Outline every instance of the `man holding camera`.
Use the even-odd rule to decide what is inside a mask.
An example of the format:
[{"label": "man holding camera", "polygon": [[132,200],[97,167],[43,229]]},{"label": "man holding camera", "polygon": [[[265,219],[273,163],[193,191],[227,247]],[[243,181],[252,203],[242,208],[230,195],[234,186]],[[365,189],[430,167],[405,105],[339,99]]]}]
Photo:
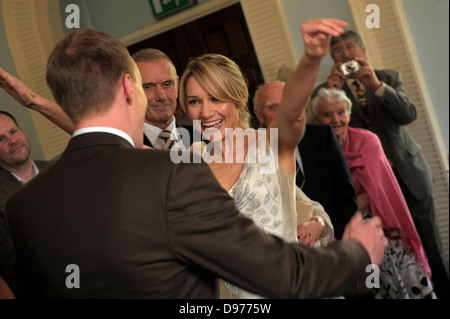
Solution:
[{"label": "man holding camera", "polygon": [[426,252],[432,272],[432,280],[438,298],[448,298],[449,291],[448,262],[444,252],[436,218],[434,200],[432,195],[433,175],[419,145],[412,138],[405,126],[413,122],[417,116],[416,108],[404,91],[400,72],[393,70],[374,70],[365,59],[365,49],[361,39],[355,31],[348,31],[337,38],[331,38],[330,45],[330,53],[335,63],[326,81],[314,90],[313,97],[317,94],[318,90],[322,87],[342,89],[352,101],[352,108],[350,126],[368,129],[377,134],[400,185]]}]

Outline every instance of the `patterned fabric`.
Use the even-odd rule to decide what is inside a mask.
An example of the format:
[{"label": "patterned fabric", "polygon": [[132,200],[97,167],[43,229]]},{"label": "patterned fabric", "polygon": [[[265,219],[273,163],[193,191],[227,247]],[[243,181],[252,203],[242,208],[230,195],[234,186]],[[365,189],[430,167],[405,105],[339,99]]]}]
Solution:
[{"label": "patterned fabric", "polygon": [[394,174],[384,154],[379,138],[373,133],[364,129],[348,128],[347,139],[343,150],[351,173],[357,195],[367,193],[370,206],[366,216],[377,216],[381,218],[383,229],[389,242],[389,246],[385,251],[385,255],[380,268],[380,288],[374,288],[375,298],[399,298],[403,299],[418,298],[435,298],[429,277],[430,269],[421,242],[405,200]]},{"label": "patterned fabric", "polygon": [[[243,169],[238,180],[229,191],[230,195],[235,199],[236,207],[247,217],[252,219],[261,228],[267,233],[273,234],[289,242],[297,242],[296,233],[295,185],[295,172],[290,175],[286,174],[277,164],[272,151],[268,145],[266,149],[259,149],[257,141],[253,141],[249,146]],[[221,298],[228,299],[262,298],[253,294],[220,279]],[[259,133],[258,139],[266,138],[265,133]],[[276,170],[268,169],[275,164]],[[262,159],[270,159],[267,162]]]},{"label": "patterned fabric", "polygon": [[363,112],[363,113],[365,120],[369,126],[369,130],[371,128],[369,114],[367,104],[367,100],[365,90],[361,85],[361,83],[357,80],[355,80],[352,84],[355,88],[356,95],[357,101],[359,106]]},{"label": "patterned fabric", "polygon": [[175,142],[175,140],[171,139],[171,132],[166,130],[162,130],[159,135],[158,138],[162,140],[163,142],[163,148],[166,149],[171,149]]},{"label": "patterned fabric", "polygon": [[[385,251],[383,261],[379,268],[380,274],[379,288],[373,288],[373,294],[376,299],[436,299],[431,283],[423,268],[419,266],[420,264],[417,259],[414,251],[411,247],[407,248],[399,234],[395,229],[384,229],[389,244]],[[371,213],[366,213],[365,218],[369,218]]]}]

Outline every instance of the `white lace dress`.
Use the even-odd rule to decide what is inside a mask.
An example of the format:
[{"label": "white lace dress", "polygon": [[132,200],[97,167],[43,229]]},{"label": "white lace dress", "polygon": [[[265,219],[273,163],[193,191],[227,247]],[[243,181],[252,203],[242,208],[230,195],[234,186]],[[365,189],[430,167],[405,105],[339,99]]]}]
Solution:
[{"label": "white lace dress", "polygon": [[[229,191],[230,194],[235,200],[237,208],[247,217],[252,219],[261,228],[266,232],[277,236],[289,242],[297,242],[296,227],[295,192],[295,174],[288,175],[278,166],[273,153],[268,145],[263,150],[256,141],[250,143],[243,168],[238,180]],[[221,298],[226,299],[233,299],[262,298],[220,279],[220,290]],[[266,138],[265,133],[260,131],[258,138]]]}]

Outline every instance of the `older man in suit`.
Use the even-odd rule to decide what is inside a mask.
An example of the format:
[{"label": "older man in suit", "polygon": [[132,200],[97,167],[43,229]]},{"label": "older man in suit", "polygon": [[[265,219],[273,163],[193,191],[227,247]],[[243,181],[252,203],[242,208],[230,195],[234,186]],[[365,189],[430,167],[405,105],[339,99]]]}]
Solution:
[{"label": "older man in suit", "polygon": [[[265,234],[250,220],[240,214],[230,196],[218,184],[207,164],[172,163],[168,151],[141,149],[143,141],[142,132],[147,103],[136,65],[121,42],[97,30],[77,30],[64,38],[53,51],[48,61],[47,80],[57,101],[75,124],[75,132],[61,158],[48,170],[25,185],[9,199],[6,211],[17,255],[19,274],[27,297],[89,298],[209,298],[217,296],[216,278],[221,277],[250,291],[269,297],[325,297],[353,290],[358,279],[364,278],[367,264],[381,262],[386,242],[380,230],[380,220],[363,223],[360,215],[356,215],[347,228],[345,239],[324,250],[284,243],[278,238]],[[323,36],[321,31],[330,27],[320,22],[311,22],[304,29],[310,37]],[[69,272],[77,270],[79,278],[73,285]]]},{"label": "older man in suit", "polygon": [[[415,106],[405,93],[402,84],[401,74],[394,70],[374,70],[365,59],[365,49],[361,39],[355,31],[348,31],[338,37],[332,37],[330,43],[330,52],[335,64],[326,82],[318,86],[313,93],[315,97],[320,87],[343,89],[352,102],[353,106],[349,126],[368,129],[377,134],[400,185],[427,255],[432,272],[432,279],[437,297],[448,298],[449,294],[448,260],[445,256],[436,217],[434,201],[432,193],[433,179],[431,170],[418,144],[413,139],[404,125],[412,123],[417,117]],[[353,60],[357,62],[356,69],[353,64],[343,70],[341,66]]]},{"label": "older man in suit", "polygon": [[[177,104],[179,78],[174,64],[166,54],[159,50],[151,48],[146,48],[135,52],[132,57],[136,63],[142,78],[142,83],[148,102],[144,126],[144,145],[156,148],[163,149],[168,146],[188,149],[192,141],[193,130],[192,125],[187,126],[183,126],[177,123],[174,114]],[[167,141],[165,132],[170,132],[170,138],[173,142]]]},{"label": "older man in suit", "polygon": [[16,295],[18,295],[18,288],[16,284],[14,267],[15,257],[11,240],[6,225],[4,210],[8,199],[12,194],[42,171],[51,166],[53,162],[45,161],[33,161],[31,157],[31,145],[24,131],[18,124],[14,116],[9,113],[4,111],[0,111],[0,274]]}]

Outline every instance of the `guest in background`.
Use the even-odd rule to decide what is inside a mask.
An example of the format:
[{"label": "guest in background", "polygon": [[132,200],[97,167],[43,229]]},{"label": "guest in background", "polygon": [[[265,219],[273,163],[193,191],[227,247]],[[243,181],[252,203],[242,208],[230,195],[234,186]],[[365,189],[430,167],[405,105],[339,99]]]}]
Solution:
[{"label": "guest in background", "polygon": [[[428,164],[419,144],[412,137],[405,126],[416,120],[417,112],[413,103],[405,93],[401,73],[393,69],[374,70],[366,60],[366,50],[361,38],[356,32],[350,30],[339,36],[330,38],[330,53],[335,63],[326,82],[318,86],[311,95],[315,97],[321,87],[342,89],[353,103],[349,127],[369,129],[378,136],[405,198],[428,258],[433,275],[432,279],[436,293],[439,298],[449,298],[449,273],[448,260],[444,252],[442,241],[437,221],[433,193],[433,178],[431,169]],[[341,69],[342,64],[354,60],[358,67],[344,73]]]},{"label": "guest in background", "polygon": [[421,240],[417,232],[406,202],[390,165],[385,155],[378,137],[368,130],[349,127],[351,104],[344,91],[340,90],[322,88],[311,102],[311,108],[314,121],[331,125],[343,150],[354,184],[358,200],[358,210],[370,216],[377,216],[381,218],[384,231],[389,241],[389,245],[385,252],[385,257],[380,267],[380,288],[374,290],[376,298],[408,299],[413,298],[431,298],[435,297],[430,281],[431,273]]},{"label": "guest in background", "polygon": [[33,161],[31,157],[31,146],[24,130],[18,124],[14,116],[9,113],[4,111],[0,111],[0,275],[8,284],[13,291],[15,295],[19,295],[14,266],[15,260],[15,256],[10,236],[6,224],[5,207],[8,199],[12,194],[42,171],[49,167],[54,163],[47,161]]}]

